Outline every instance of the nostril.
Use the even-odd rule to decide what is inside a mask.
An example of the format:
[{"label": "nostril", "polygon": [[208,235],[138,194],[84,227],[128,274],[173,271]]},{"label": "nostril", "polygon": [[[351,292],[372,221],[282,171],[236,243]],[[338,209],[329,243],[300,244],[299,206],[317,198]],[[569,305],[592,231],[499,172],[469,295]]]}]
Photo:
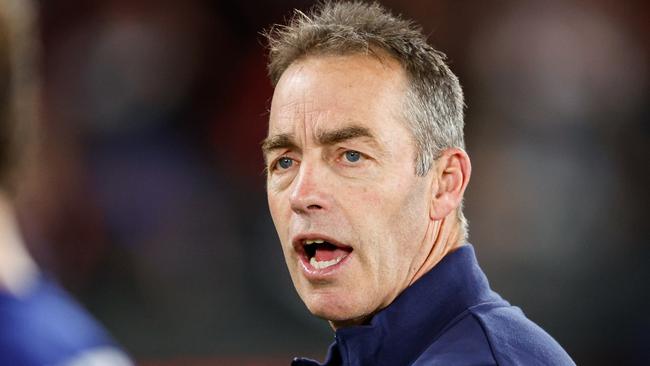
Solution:
[{"label": "nostril", "polygon": [[310,205],[306,208],[312,210],[318,209],[322,209],[323,208],[319,205]]}]

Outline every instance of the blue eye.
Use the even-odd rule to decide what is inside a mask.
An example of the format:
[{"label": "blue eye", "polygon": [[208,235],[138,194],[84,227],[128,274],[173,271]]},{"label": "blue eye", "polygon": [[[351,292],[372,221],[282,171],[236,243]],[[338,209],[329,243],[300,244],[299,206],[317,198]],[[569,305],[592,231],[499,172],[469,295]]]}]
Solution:
[{"label": "blue eye", "polygon": [[293,159],[286,157],[282,157],[277,161],[277,165],[281,167],[282,169],[286,169],[290,168],[293,164]]},{"label": "blue eye", "polygon": [[351,150],[347,151],[344,153],[346,160],[350,162],[356,162],[360,160],[361,156],[361,155],[359,152]]}]

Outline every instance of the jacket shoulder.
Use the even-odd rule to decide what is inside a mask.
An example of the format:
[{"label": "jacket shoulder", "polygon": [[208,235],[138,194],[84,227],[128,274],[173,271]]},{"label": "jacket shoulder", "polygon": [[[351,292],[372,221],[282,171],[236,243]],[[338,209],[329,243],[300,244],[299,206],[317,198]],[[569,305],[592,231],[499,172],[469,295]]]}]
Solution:
[{"label": "jacket shoulder", "polygon": [[576,365],[564,349],[543,329],[527,318],[519,308],[512,306],[495,306],[488,304],[482,304],[468,309],[472,315],[480,325],[488,342],[497,364],[502,366],[511,365],[556,365],[560,366],[567,365]]},{"label": "jacket shoulder", "polygon": [[448,325],[442,332],[440,336],[424,350],[412,365],[414,366],[432,366],[455,365],[463,366],[478,365],[485,366],[497,364],[493,354],[487,337],[480,323],[469,311],[465,311]]},{"label": "jacket shoulder", "polygon": [[424,350],[412,365],[417,366],[458,365],[468,366],[473,365],[497,365],[501,366],[520,365],[532,366],[537,365],[575,365],[563,348],[546,332],[527,318],[519,308],[499,303],[489,303],[475,306],[464,312],[448,325],[439,337]]}]

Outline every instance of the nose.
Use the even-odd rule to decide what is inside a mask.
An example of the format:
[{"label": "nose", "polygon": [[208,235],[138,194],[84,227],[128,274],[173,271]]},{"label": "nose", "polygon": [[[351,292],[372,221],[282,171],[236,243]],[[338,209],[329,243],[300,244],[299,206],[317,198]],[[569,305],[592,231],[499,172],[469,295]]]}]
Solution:
[{"label": "nose", "polygon": [[329,207],[329,196],[327,188],[327,181],[323,173],[323,169],[315,165],[301,164],[299,171],[292,184],[292,190],[290,196],[290,204],[293,211],[299,214],[309,214],[324,210]]}]

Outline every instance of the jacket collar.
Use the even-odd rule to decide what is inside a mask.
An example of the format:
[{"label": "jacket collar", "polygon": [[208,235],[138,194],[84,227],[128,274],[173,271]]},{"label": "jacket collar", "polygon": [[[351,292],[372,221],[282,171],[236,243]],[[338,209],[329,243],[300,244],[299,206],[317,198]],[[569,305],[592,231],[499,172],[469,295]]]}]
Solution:
[{"label": "jacket collar", "polygon": [[[409,364],[441,334],[446,326],[470,307],[486,302],[503,301],[497,294],[491,291],[486,277],[478,265],[473,247],[467,244],[448,254],[432,269],[400,294],[391,305],[377,313],[368,325],[341,328],[336,332],[335,343],[331,345],[324,365],[384,365]],[[318,363],[304,359],[294,359],[294,365],[318,365]]]}]

